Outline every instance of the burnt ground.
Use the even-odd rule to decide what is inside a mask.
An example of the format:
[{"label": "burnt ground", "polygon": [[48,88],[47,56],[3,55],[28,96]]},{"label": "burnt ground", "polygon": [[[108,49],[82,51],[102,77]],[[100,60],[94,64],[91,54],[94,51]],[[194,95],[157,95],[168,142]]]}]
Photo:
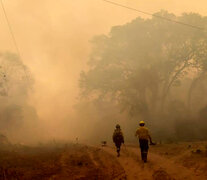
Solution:
[{"label": "burnt ground", "polygon": [[24,146],[14,147],[13,146],[9,147],[0,148],[0,180],[10,179],[27,180],[32,179],[36,180],[47,179],[89,179],[93,180],[98,179],[114,179],[122,173],[123,169],[118,162],[116,158],[100,149],[101,148],[90,147],[83,145],[75,145],[72,144],[68,145],[52,145],[33,147],[28,147]]},{"label": "burnt ground", "polygon": [[98,147],[74,144],[60,144],[40,145],[36,147],[20,146],[21,145],[15,146],[13,145],[0,147],[0,180],[28,180],[32,179],[59,180],[65,179],[78,180],[117,180],[121,179],[154,180],[192,180],[196,179],[201,180],[207,179],[207,153],[206,142],[201,142],[197,143],[190,143],[170,144],[158,145],[150,147],[149,160],[145,165],[140,158],[139,149],[137,145],[122,146],[121,157],[117,158],[114,146]]}]

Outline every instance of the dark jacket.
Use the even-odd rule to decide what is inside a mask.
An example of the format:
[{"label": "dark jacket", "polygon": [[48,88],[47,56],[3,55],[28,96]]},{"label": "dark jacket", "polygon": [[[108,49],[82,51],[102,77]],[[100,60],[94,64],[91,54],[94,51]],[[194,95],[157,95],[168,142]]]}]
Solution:
[{"label": "dark jacket", "polygon": [[121,129],[115,129],[113,135],[113,142],[116,143],[121,143],[119,144],[124,143],[124,137],[122,132]]}]

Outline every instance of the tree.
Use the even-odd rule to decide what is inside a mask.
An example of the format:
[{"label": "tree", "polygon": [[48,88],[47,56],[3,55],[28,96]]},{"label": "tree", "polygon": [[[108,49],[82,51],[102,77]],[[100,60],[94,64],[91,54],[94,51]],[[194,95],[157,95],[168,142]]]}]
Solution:
[{"label": "tree", "polygon": [[19,57],[15,54],[7,52],[8,53],[0,53],[0,96],[5,96],[21,94],[27,94],[28,89],[32,87],[33,80],[29,70],[22,62]]},{"label": "tree", "polygon": [[[28,92],[32,87],[33,81],[31,74],[29,70],[23,63],[19,57],[15,54],[7,52],[8,53],[0,53],[0,117],[1,115],[0,124],[0,132],[8,136],[8,138],[14,139],[19,141],[21,136],[21,141],[24,137],[25,140],[25,133],[28,136],[34,132],[34,129],[37,122],[38,117],[35,113],[35,109],[27,104]],[[30,138],[31,140],[31,135]]]},{"label": "tree", "polygon": [[193,92],[201,81],[205,80],[207,73],[207,32],[205,35],[204,33],[204,38],[197,42],[196,46],[197,46],[198,51],[196,51],[194,59],[194,63],[193,66],[196,71],[196,75],[194,76],[188,92],[188,105],[189,111],[191,110],[192,96]]},{"label": "tree", "polygon": [[[153,17],[152,19],[146,19],[138,18],[127,24],[120,26],[113,27],[108,35],[102,35],[94,38],[92,42],[93,46],[93,50],[88,63],[90,69],[86,72],[82,72],[80,76],[80,85],[82,96],[93,99],[98,98],[111,101],[119,105],[121,109],[126,110],[131,116],[140,117],[147,119],[151,118],[158,112],[163,112],[166,107],[166,102],[173,87],[181,86],[183,79],[191,75],[190,69],[197,68],[206,61],[201,59],[204,57],[198,53],[202,51],[202,46],[198,44],[206,40],[206,32],[159,19]],[[156,15],[199,26],[207,26],[207,18],[193,13],[183,15],[178,17],[165,11],[159,11]]]}]

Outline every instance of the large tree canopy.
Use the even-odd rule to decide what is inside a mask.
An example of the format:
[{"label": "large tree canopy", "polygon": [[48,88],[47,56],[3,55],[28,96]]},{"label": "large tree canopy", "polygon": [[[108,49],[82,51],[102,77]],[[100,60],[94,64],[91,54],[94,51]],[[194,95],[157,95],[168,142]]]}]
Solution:
[{"label": "large tree canopy", "polygon": [[[127,24],[120,26],[113,27],[108,35],[97,36],[92,40],[93,48],[88,64],[89,70],[81,73],[80,80],[80,85],[82,96],[92,99],[99,98],[105,100],[109,100],[117,103],[122,110],[126,110],[131,116],[138,117],[140,116],[145,119],[150,119],[157,113],[165,113],[167,108],[176,109],[181,112],[184,107],[185,110],[189,108],[187,104],[191,104],[195,81],[206,75],[207,65],[207,31],[198,29],[167,21],[153,17],[149,19],[138,18]],[[176,16],[165,11],[160,11],[157,15],[169,18],[174,20],[201,27],[207,28],[207,17],[203,17],[198,14],[193,13]],[[202,101],[207,104],[207,100],[203,97]]]}]

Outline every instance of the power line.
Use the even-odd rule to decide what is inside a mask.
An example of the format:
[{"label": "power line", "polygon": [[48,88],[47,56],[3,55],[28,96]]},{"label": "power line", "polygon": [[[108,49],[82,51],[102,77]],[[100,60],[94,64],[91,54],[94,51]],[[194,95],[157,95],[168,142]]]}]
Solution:
[{"label": "power line", "polygon": [[172,22],[182,25],[190,27],[196,29],[204,31],[205,29],[201,27],[196,26],[182,22],[178,21],[165,17],[154,14],[144,11],[140,10],[127,6],[126,6],[122,4],[117,3],[112,1],[106,0],[101,0],[103,1],[117,6],[128,9],[134,11],[144,14],[155,17],[161,19]]},{"label": "power line", "polygon": [[13,40],[16,50],[20,58],[21,58],[20,50],[19,50],[16,39],[15,38],[11,25],[6,12],[3,2],[3,0],[0,0],[3,12],[8,26],[11,36],[12,40]]},{"label": "power line", "polygon": [[[11,37],[13,41],[18,55],[21,60],[22,58],[17,42],[15,36],[13,32],[12,27],[10,23],[9,18],[8,18],[6,10],[4,6],[3,0],[0,0],[0,1],[4,15],[9,29],[11,36]],[[23,63],[23,68],[26,78],[29,84],[29,79],[25,65]]]}]

